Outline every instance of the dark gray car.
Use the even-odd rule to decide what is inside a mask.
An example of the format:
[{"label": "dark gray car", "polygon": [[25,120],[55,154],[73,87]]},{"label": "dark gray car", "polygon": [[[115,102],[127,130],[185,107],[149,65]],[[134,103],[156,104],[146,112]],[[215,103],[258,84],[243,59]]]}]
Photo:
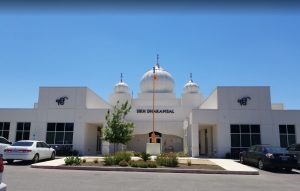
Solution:
[{"label": "dark gray car", "polygon": [[294,145],[290,145],[287,149],[291,155],[292,154],[293,154],[297,156],[298,160],[298,168],[300,168],[300,144],[292,144]]}]

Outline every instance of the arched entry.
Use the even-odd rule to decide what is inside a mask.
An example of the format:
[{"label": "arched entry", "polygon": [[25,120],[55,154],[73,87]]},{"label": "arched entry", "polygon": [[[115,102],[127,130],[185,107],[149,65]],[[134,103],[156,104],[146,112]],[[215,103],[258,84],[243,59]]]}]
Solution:
[{"label": "arched entry", "polygon": [[[154,134],[155,132],[156,139],[156,143],[161,143],[162,142],[161,138],[162,140],[162,134],[158,132],[155,131]],[[152,132],[150,132],[149,134],[148,132],[149,139],[149,143],[152,143],[152,139],[151,138]]]}]

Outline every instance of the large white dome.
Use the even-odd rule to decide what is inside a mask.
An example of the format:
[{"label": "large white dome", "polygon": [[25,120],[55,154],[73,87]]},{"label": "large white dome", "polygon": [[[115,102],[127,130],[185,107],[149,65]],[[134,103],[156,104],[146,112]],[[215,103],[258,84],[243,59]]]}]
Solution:
[{"label": "large white dome", "polygon": [[174,82],[173,78],[170,73],[166,71],[161,67],[160,68],[159,64],[154,65],[154,69],[151,69],[145,73],[142,77],[140,84],[140,87],[141,93],[152,93],[153,91],[153,81],[154,71],[153,71],[155,68],[155,73],[157,77],[157,78],[155,81],[155,91],[153,92],[160,93],[173,93],[174,87]]}]

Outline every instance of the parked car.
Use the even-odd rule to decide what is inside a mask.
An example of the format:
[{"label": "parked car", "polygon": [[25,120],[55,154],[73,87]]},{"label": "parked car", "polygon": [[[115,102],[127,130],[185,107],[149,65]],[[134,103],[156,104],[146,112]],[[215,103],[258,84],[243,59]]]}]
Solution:
[{"label": "parked car", "polygon": [[7,147],[4,151],[3,159],[7,161],[7,163],[13,163],[14,160],[25,160],[32,161],[32,163],[35,163],[42,159],[54,159],[55,157],[55,150],[48,145],[44,142],[43,141],[27,140],[23,140],[14,143],[10,146]]},{"label": "parked car", "polygon": [[298,168],[300,168],[300,144],[292,144],[294,145],[290,145],[287,149],[291,155],[292,154],[293,154],[297,156],[298,160]]},{"label": "parked car", "polygon": [[12,144],[11,142],[10,142],[5,138],[1,136],[0,137],[0,154],[2,154],[3,156],[4,149]]},{"label": "parked car", "polygon": [[277,147],[268,145],[255,145],[250,147],[247,151],[244,151],[240,153],[240,162],[244,164],[245,163],[250,164],[257,165],[259,169],[274,168],[283,168],[287,171],[289,171],[293,168],[297,168],[297,157],[293,154],[289,154],[286,148]]},{"label": "parked car", "polygon": [[2,175],[4,171],[4,167],[3,162],[2,154],[0,154],[0,191],[6,191],[7,185],[2,182]]}]

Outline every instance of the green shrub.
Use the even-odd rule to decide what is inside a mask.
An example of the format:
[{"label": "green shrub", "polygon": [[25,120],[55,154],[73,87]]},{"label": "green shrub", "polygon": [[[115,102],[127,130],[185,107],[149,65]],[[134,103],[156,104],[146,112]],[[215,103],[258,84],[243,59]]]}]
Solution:
[{"label": "green shrub", "polygon": [[[147,168],[149,167],[149,168],[157,168],[153,166],[157,165],[156,164],[155,162],[151,161],[146,161],[148,162],[141,160],[137,161],[130,161],[130,166],[132,167]],[[155,165],[153,164],[151,163],[155,163]],[[148,163],[150,162],[151,164]],[[152,166],[150,167],[148,166]]]},{"label": "green shrub", "polygon": [[188,157],[188,154],[187,153],[182,151],[183,152],[180,152],[176,153],[177,157]]},{"label": "green shrub", "polygon": [[143,160],[143,161],[147,161],[151,159],[150,158],[151,155],[144,152],[142,152],[141,151],[140,156]]},{"label": "green shrub", "polygon": [[114,156],[108,155],[107,154],[104,158],[104,165],[106,166],[110,166],[116,164],[115,161],[115,160]]},{"label": "green shrub", "polygon": [[188,159],[187,161],[187,165],[190,166],[192,165],[191,159]]},{"label": "green shrub", "polygon": [[137,161],[131,161],[133,160],[129,161],[129,165],[132,167],[138,167]]},{"label": "green shrub", "polygon": [[64,159],[66,165],[80,165],[81,161],[81,160],[78,156],[74,157],[75,156],[69,156],[71,157],[66,157],[65,160]]},{"label": "green shrub", "polygon": [[124,161],[129,162],[131,158],[132,154],[129,152],[124,151],[120,151],[118,152],[117,152],[114,154],[115,164],[119,164],[122,160],[126,160]]},{"label": "green shrub", "polygon": [[140,157],[142,155],[140,154],[142,153],[138,152],[133,151],[133,156]]},{"label": "green shrub", "polygon": [[127,161],[123,160],[119,162],[119,166],[125,167],[129,165]]},{"label": "green shrub", "polygon": [[144,161],[140,160],[141,161],[137,161],[138,165],[138,167],[143,168],[147,168],[148,167],[148,163]]},{"label": "green shrub", "polygon": [[157,166],[156,162],[152,161],[147,161],[147,164],[148,168],[157,168]]},{"label": "green shrub", "polygon": [[157,157],[156,161],[159,166],[173,167],[177,167],[178,163],[178,159],[177,158],[176,153],[165,153],[161,154],[161,155]]}]

